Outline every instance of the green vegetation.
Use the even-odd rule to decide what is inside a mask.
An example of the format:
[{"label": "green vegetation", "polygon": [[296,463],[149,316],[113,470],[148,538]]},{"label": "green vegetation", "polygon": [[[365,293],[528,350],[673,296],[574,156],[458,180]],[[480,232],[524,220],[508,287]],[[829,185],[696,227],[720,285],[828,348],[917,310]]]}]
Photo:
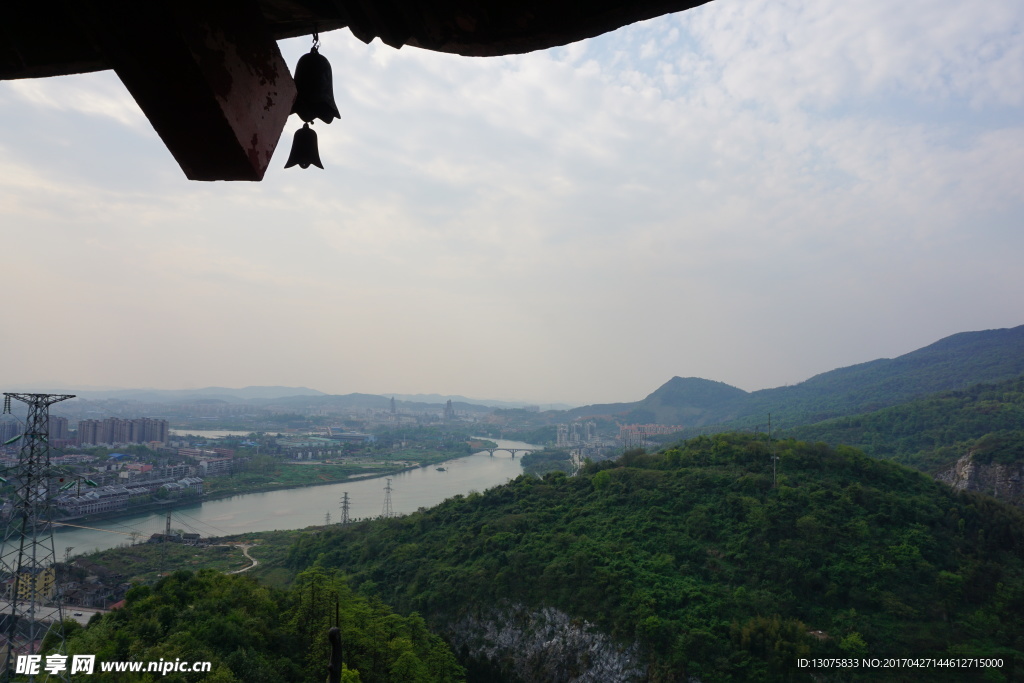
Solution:
[{"label": "green vegetation", "polygon": [[1018,464],[1024,462],[1024,430],[1005,430],[988,434],[974,442],[971,449],[974,461],[983,464]]},{"label": "green vegetation", "polygon": [[224,497],[237,494],[299,486],[307,486],[346,481],[350,476],[368,473],[383,473],[395,470],[395,465],[369,467],[353,464],[298,464],[273,460],[269,466],[261,470],[249,470],[235,473],[229,476],[205,478],[204,485],[207,497]]},{"label": "green vegetation", "polygon": [[196,570],[206,568],[224,572],[234,571],[249,566],[250,562],[238,548],[225,546],[196,547],[174,543],[144,544],[87,553],[82,557],[90,562],[104,567],[114,573],[125,577],[125,581],[133,583],[150,583],[169,573],[168,567]]},{"label": "green vegetation", "polygon": [[257,566],[246,572],[250,576],[257,579],[263,584],[277,588],[288,588],[294,580],[296,572],[285,566],[289,547],[303,534],[319,533],[314,528],[305,530],[287,530],[252,532],[233,536],[224,541],[250,544],[249,555],[258,561]]},{"label": "green vegetation", "polygon": [[994,384],[978,384],[961,391],[943,392],[890,408],[855,416],[836,419],[787,430],[785,434],[794,438],[854,446],[875,457],[891,459],[928,472],[936,472],[971,450],[975,450],[978,462],[1016,463],[1024,459],[1024,432],[1019,431],[1024,423],[1024,376]]},{"label": "green vegetation", "polygon": [[131,545],[96,551],[81,556],[91,563],[100,566],[132,583],[152,583],[169,573],[169,568],[186,568],[191,570],[210,569],[222,572],[230,572],[250,566],[238,544],[249,546],[249,555],[258,561],[258,565],[245,573],[266,585],[277,588],[287,588],[294,580],[296,572],[285,565],[290,546],[303,534],[316,534],[320,530],[312,528],[304,530],[294,530],[250,532],[221,539],[221,545],[197,547],[172,543]]},{"label": "green vegetation", "polygon": [[532,475],[541,475],[558,470],[571,475],[573,468],[569,451],[545,448],[545,449],[528,453],[522,456],[522,466],[524,473]]},{"label": "green vegetation", "polygon": [[956,334],[894,359],[882,359],[825,372],[798,384],[748,393],[720,382],[697,378],[673,378],[639,402],[589,406],[546,416],[548,422],[591,416],[615,416],[623,422],[672,424],[684,426],[683,437],[697,436],[704,432],[763,428],[770,412],[776,425],[788,427],[811,424],[834,418],[869,412],[913,400],[939,391],[958,391],[980,382],[1000,382],[1024,375],[1024,325],[1014,328]]},{"label": "green vegetation", "polygon": [[633,405],[623,418],[626,423],[651,423],[698,426],[729,419],[735,415],[752,395],[724,383],[698,378],[685,378],[675,377],[642,401]]},{"label": "green vegetation", "polygon": [[[796,657],[999,657],[1005,662],[1002,670],[901,669],[901,680],[1019,680],[1024,674],[1024,513],[986,497],[955,493],[919,472],[850,449],[788,440],[770,445],[762,438],[732,434],[694,439],[653,455],[631,450],[618,461],[589,464],[580,476],[523,476],[505,486],[449,500],[426,512],[302,536],[290,552],[290,566],[340,568],[358,583],[372,582],[381,597],[403,611],[418,610],[441,629],[481,607],[513,603],[537,608],[550,606],[595,624],[623,644],[639,642],[647,659],[650,680],[682,680],[691,675],[705,681],[810,680],[821,673],[797,668]],[[891,672],[863,670],[838,674],[836,680],[892,680]],[[779,455],[778,486],[773,486],[771,453]]]},{"label": "green vegetation", "polygon": [[547,425],[539,428],[507,429],[502,432],[505,438],[516,440],[531,444],[542,445],[555,443],[557,439],[557,425]]},{"label": "green vegetation", "polygon": [[266,455],[252,456],[233,475],[207,478],[204,484],[207,495],[211,497],[224,497],[238,494],[292,487],[307,486],[344,481],[351,477],[395,472],[410,466],[428,466],[474,453],[473,449],[464,436],[443,433],[431,428],[387,431],[374,445],[362,447],[348,444],[345,463],[291,462]]},{"label": "green vegetation", "polygon": [[212,661],[211,673],[127,674],[95,674],[96,681],[119,682],[287,683],[324,681],[329,652],[327,629],[336,625],[341,629],[345,667],[342,678],[346,683],[399,681],[415,683],[461,681],[462,670],[443,641],[428,631],[419,615],[399,616],[377,599],[356,594],[337,573],[314,569],[302,573],[290,592],[263,587],[244,575],[225,575],[212,571],[177,571],[151,586],[138,586],[128,592],[126,607],[92,620],[86,628],[69,624],[68,651],[72,654],[95,654],[98,661]]},{"label": "green vegetation", "polygon": [[[960,390],[981,382],[998,382],[1021,376],[1024,372],[1024,326],[1008,329],[960,333],[894,359],[881,359],[824,373],[794,386],[753,392],[739,415],[749,420],[763,420],[763,415],[770,411],[781,420],[778,424],[806,424],[845,415],[867,412],[909,401],[935,392]],[[773,406],[784,406],[778,412]]]}]

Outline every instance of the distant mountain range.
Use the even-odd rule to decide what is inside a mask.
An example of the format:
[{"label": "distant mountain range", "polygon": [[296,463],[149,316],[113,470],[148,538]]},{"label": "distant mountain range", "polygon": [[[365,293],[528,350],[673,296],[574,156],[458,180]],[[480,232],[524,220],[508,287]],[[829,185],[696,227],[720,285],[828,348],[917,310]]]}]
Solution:
[{"label": "distant mountain range", "polygon": [[230,402],[243,402],[256,399],[270,400],[295,396],[327,396],[324,392],[304,387],[260,386],[251,386],[242,388],[211,387],[182,390],[134,389],[71,390],[78,397],[95,400],[109,399],[130,400],[150,403],[189,402],[199,400],[218,400]]},{"label": "distant mountain range", "polygon": [[[624,423],[657,423],[691,428],[742,429],[766,423],[769,412],[774,423],[782,428],[810,424],[833,418],[868,412],[910,401],[935,392],[957,390],[982,382],[998,382],[1024,375],[1024,325],[1012,328],[959,333],[893,359],[881,359],[824,372],[796,385],[749,392],[724,383],[695,377],[674,377],[641,401],[592,405],[564,410],[549,409],[537,416],[539,421],[553,423],[588,417],[608,417]],[[294,410],[322,408],[385,409],[390,405],[390,395],[359,394],[333,395],[304,387],[252,386],[239,389],[212,387],[190,390],[125,389],[71,391],[86,401],[117,400],[151,403],[222,402]],[[524,403],[472,399],[461,396],[430,394],[394,394],[398,406],[406,412],[435,411],[449,399],[459,412],[484,413],[497,409],[520,408]]]},{"label": "distant mountain range", "polygon": [[398,401],[405,401],[430,404],[443,404],[450,399],[454,404],[468,404],[505,409],[515,409],[535,405],[547,410],[571,410],[572,405],[561,403],[548,403],[540,404],[536,402],[518,401],[506,401],[490,399],[477,399],[456,395],[426,394],[391,394],[385,393],[384,396],[392,396]]},{"label": "distant mountain range", "polygon": [[[263,386],[251,386],[242,388],[210,387],[184,390],[126,389],[67,390],[78,398],[89,401],[113,400],[163,404],[172,403],[203,403],[218,402],[232,404],[246,404],[258,407],[276,407],[296,409],[324,407],[385,410],[390,406],[391,394],[380,395],[357,393],[334,395],[305,387]],[[495,408],[520,408],[527,404],[520,402],[508,402],[472,399],[460,396],[445,396],[436,394],[394,395],[397,406],[408,412],[440,410],[449,399],[457,411],[483,413]],[[557,408],[571,407],[559,404]]]},{"label": "distant mountain range", "polygon": [[1024,374],[1024,329],[1023,325],[1013,328],[959,333],[894,359],[880,359],[823,373],[796,385],[750,392],[719,382],[698,378],[674,377],[644,399],[637,402],[586,406],[568,411],[562,419],[595,416],[609,416],[628,423],[654,423],[695,427],[717,425],[730,428],[742,428],[765,423],[770,412],[776,424],[788,426],[813,423],[832,418],[871,411],[909,401],[934,392],[962,389],[977,383],[1007,380]]}]

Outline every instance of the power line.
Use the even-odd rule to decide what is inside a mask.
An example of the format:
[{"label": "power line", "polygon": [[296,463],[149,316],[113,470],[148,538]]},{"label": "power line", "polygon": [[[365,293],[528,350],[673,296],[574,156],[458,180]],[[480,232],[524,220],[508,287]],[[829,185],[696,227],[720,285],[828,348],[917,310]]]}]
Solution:
[{"label": "power line", "polygon": [[207,522],[178,511],[174,513],[178,518],[185,517],[192,520],[196,523],[203,525],[217,532],[218,535],[223,536],[227,536],[231,535],[231,532],[226,531],[215,526]]},{"label": "power line", "polygon": [[127,532],[81,525],[72,524],[65,522],[53,522],[53,525],[58,526],[64,526],[85,529],[111,533],[132,536],[137,533],[142,533],[135,529],[131,532]]}]

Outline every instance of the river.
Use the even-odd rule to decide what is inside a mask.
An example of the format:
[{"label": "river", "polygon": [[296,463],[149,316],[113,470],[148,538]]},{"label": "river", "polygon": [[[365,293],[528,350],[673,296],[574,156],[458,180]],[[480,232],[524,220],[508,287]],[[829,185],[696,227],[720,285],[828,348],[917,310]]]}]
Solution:
[{"label": "river", "polygon": [[[374,477],[334,484],[239,495],[175,508],[172,514],[172,528],[198,532],[203,536],[220,536],[255,531],[294,529],[323,524],[329,511],[333,523],[341,518],[340,500],[344,491],[349,494],[350,518],[376,517],[382,513],[385,499],[385,477]],[[499,451],[492,456],[483,451],[469,456],[392,475],[391,491],[392,508],[395,514],[407,514],[421,507],[431,507],[454,495],[483,490],[505,483],[521,474],[521,453],[514,460],[508,452]],[[165,529],[166,512],[148,512],[86,524],[106,531],[62,528],[54,533],[56,556],[62,560],[70,546],[71,556],[130,543],[132,531],[140,532],[142,540]],[[540,447],[517,441],[490,439],[502,447],[536,449]]]},{"label": "river", "polygon": [[221,430],[187,429],[173,429],[169,431],[171,436],[181,438],[188,435],[213,439],[222,438],[228,436],[248,436],[253,431]]}]

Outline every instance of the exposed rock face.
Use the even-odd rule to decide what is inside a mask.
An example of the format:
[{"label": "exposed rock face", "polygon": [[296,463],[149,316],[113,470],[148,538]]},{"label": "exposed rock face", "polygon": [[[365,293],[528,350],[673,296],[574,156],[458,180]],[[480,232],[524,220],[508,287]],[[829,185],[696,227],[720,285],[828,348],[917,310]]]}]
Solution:
[{"label": "exposed rock face", "polygon": [[991,495],[998,499],[1011,504],[1024,507],[1024,464],[1000,464],[996,463],[986,464],[975,462],[972,451],[956,461],[952,467],[936,475],[937,479],[948,484],[955,490],[969,490]]},{"label": "exposed rock face", "polygon": [[551,608],[530,611],[519,604],[492,609],[478,616],[465,616],[452,626],[450,641],[455,651],[466,653],[477,661],[485,661],[500,672],[503,680],[514,681],[573,683],[624,683],[645,680],[645,669],[640,663],[636,644],[623,649],[589,623],[571,618],[567,614]]}]

